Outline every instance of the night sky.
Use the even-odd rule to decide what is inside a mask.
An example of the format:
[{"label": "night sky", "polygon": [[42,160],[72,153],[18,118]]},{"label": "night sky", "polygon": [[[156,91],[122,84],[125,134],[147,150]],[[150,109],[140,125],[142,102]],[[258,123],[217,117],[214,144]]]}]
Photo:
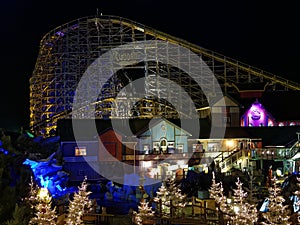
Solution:
[{"label": "night sky", "polygon": [[300,14],[295,2],[291,3],[272,1],[252,1],[248,0],[240,1],[209,0],[203,1],[188,0],[182,1],[157,0],[121,1],[112,0],[82,1],[53,0],[49,1],[22,0],[1,1],[0,13],[1,35],[1,93],[0,128],[15,130],[22,126],[27,129],[29,121],[29,82],[38,54],[40,40],[48,32],[58,26],[81,17],[95,15],[98,9],[99,13],[124,17],[181,38],[205,48],[216,52],[290,80],[300,83],[299,68],[300,51],[299,46],[299,28]]}]

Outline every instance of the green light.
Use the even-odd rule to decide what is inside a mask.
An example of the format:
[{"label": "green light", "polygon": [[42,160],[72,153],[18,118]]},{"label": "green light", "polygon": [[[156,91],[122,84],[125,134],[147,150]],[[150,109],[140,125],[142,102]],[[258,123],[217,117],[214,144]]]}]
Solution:
[{"label": "green light", "polygon": [[26,131],[26,133],[30,138],[34,138],[35,136],[31,133],[28,131]]}]

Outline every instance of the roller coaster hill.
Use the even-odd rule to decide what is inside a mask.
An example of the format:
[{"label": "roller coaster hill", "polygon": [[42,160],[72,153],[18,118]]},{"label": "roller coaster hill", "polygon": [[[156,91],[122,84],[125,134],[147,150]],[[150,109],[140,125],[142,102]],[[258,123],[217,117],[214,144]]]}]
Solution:
[{"label": "roller coaster hill", "polygon": [[[46,137],[56,135],[57,120],[89,118],[86,108],[95,108],[94,118],[99,119],[139,119],[164,118],[168,119],[189,118],[195,117],[193,113],[195,106],[197,111],[196,116],[201,119],[209,119],[212,112],[209,102],[217,102],[216,95],[221,94],[227,96],[239,105],[238,111],[231,112],[231,119],[226,121],[216,121],[217,126],[240,127],[240,116],[253,99],[259,99],[267,94],[278,93],[282,94],[300,91],[299,84],[217,53],[131,20],[117,16],[98,15],[84,17],[71,21],[52,30],[42,38],[38,56],[33,73],[30,79],[30,130],[37,135],[42,135]],[[130,65],[126,62],[122,66],[122,60],[128,60],[128,58],[117,57],[118,64],[108,63],[96,66],[106,71],[117,71],[107,80],[98,79],[89,82],[89,86],[85,88],[87,97],[92,93],[98,93],[95,102],[83,103],[79,107],[73,108],[75,91],[80,80],[87,69],[92,63],[96,64],[99,57],[109,62],[109,55],[105,53],[117,47],[127,44],[131,49],[127,49],[128,54],[134,49],[139,48],[142,41],[163,41],[165,49],[172,49],[172,55],[175,51],[179,58],[181,48],[189,49],[190,55],[184,55],[188,58],[195,54],[205,62],[202,66],[208,66],[219,84],[215,86],[213,80],[204,80],[200,85],[186,72],[173,65],[153,60],[140,62]],[[135,92],[132,88],[127,94],[125,87],[138,78],[145,78],[144,93],[144,98],[136,98],[130,94]],[[181,91],[187,93],[192,100],[192,105],[181,94],[175,93],[172,88],[168,88],[167,80],[174,82],[182,87]],[[217,112],[222,114],[224,119],[228,113],[228,106],[223,104],[223,110]],[[180,107],[175,107],[169,102],[176,102]],[[137,102],[133,105],[129,105],[129,100]],[[192,69],[194,65],[190,63],[188,69]],[[101,91],[97,88],[101,86]],[[196,74],[192,76],[201,76]]]}]

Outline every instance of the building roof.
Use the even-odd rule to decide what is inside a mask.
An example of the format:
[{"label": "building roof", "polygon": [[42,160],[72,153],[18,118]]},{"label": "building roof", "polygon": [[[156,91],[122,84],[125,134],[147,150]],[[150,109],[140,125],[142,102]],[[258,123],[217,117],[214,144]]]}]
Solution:
[{"label": "building roof", "polygon": [[169,124],[174,127],[178,129],[184,131],[182,132],[189,136],[192,136],[189,132],[184,129],[183,129],[179,126],[164,118],[158,118],[156,119],[152,119],[149,124],[149,125],[144,127],[137,132],[136,133],[135,135],[138,136],[142,135],[150,129],[157,125],[158,124],[164,121],[165,123]]}]

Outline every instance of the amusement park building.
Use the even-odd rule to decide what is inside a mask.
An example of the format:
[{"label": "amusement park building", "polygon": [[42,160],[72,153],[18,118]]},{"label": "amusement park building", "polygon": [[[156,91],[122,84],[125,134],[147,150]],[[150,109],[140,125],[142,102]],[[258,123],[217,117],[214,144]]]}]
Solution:
[{"label": "amusement park building", "polygon": [[[280,146],[284,147],[285,158],[294,156],[297,151],[297,129],[300,119],[290,101],[300,98],[300,85],[296,83],[204,48],[131,20],[115,16],[96,16],[78,18],[52,30],[43,37],[40,43],[40,49],[33,73],[30,79],[30,125],[33,132],[47,136],[58,134],[62,136],[62,142],[74,141],[74,135],[68,136],[66,125],[73,127],[70,118],[84,121],[95,118],[103,123],[113,120],[132,120],[139,121],[140,129],[135,128],[134,136],[146,135],[150,125],[140,121],[148,121],[155,118],[163,118],[164,123],[176,130],[180,128],[179,120],[200,120],[201,133],[195,136],[190,130],[184,130],[185,137],[172,136],[172,141],[166,140],[174,150],[183,149],[178,154],[202,151],[211,152],[210,156],[226,165],[225,158],[232,160],[228,152],[240,154],[237,150],[245,150],[241,156],[247,157],[252,154],[251,149],[259,149],[260,155],[264,155],[262,148],[273,145],[281,140]],[[130,148],[114,149],[111,144],[109,149],[125,161],[132,161]],[[163,147],[164,142],[157,140],[144,144],[141,149],[152,153],[156,145]],[[211,126],[225,130],[224,136],[212,138],[209,134]],[[86,151],[73,147],[65,156],[70,163],[74,161],[75,154]],[[106,139],[110,137],[107,133],[111,129],[107,125],[106,130],[102,128],[98,135]],[[236,144],[230,148],[223,143],[227,139],[236,139]],[[132,150],[136,144],[120,131],[120,136],[128,138],[123,142],[131,143]],[[249,166],[250,160],[239,167]],[[251,159],[255,160],[258,154],[253,154]],[[140,155],[137,161],[144,161]],[[95,153],[93,160],[99,156]],[[273,157],[279,154],[274,152]],[[184,140],[185,144],[179,143]]]}]

